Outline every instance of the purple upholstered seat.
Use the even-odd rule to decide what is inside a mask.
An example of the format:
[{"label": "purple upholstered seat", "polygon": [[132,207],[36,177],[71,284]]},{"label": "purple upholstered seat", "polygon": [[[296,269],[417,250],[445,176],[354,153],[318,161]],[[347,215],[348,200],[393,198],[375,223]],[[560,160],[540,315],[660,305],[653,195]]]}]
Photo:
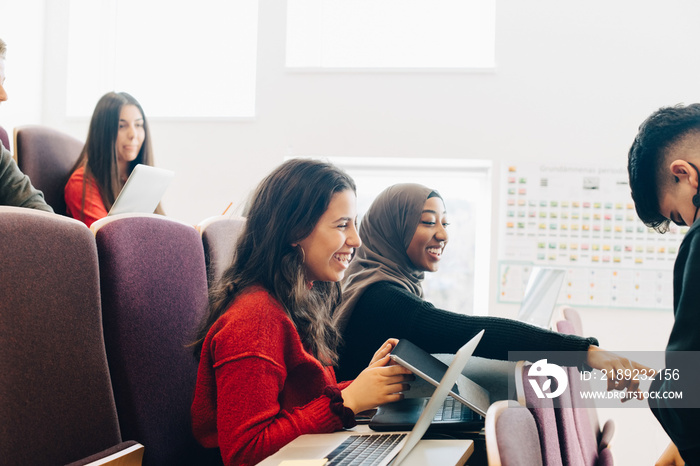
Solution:
[{"label": "purple upholstered seat", "polygon": [[518,399],[519,403],[527,407],[532,414],[538,429],[539,438],[543,464],[546,466],[560,466],[563,464],[557,424],[552,398],[546,398],[542,399],[538,398],[529,382],[530,377],[537,380],[540,386],[544,385],[538,376],[531,377],[527,375],[531,364],[522,362],[517,362],[516,369],[516,384]]},{"label": "purple upholstered seat", "polygon": [[[575,426],[582,457],[586,466],[591,466],[609,460],[612,465],[612,455],[605,459],[600,458],[599,451],[608,447],[610,439],[614,431],[614,423],[610,419],[606,424],[605,429],[607,434],[604,439],[605,443],[602,447],[599,443],[603,438],[599,425],[597,411],[591,400],[584,400],[578,394],[589,389],[589,382],[581,380],[580,373],[576,367],[567,368],[569,379],[569,391],[568,395],[559,400],[559,404],[568,407],[562,411],[559,422],[565,422],[564,419],[572,415]],[[574,309],[568,308],[569,312],[565,314],[566,320],[557,322],[556,327],[559,332],[567,334],[576,334],[580,335],[581,321]]]},{"label": "purple upholstered seat", "polygon": [[215,464],[221,462],[219,451],[205,451],[195,440],[191,432],[190,409],[197,372],[197,362],[187,345],[192,342],[193,332],[207,306],[207,284],[203,247],[198,233],[190,226],[156,215],[139,215],[111,219],[95,232],[100,264],[102,299],[106,347],[122,435],[137,440],[145,446],[144,465],[177,465],[206,464],[212,457]]},{"label": "purple upholstered seat", "polygon": [[239,217],[240,218],[217,217],[216,220],[211,220],[204,222],[199,225],[199,229],[202,237],[207,267],[207,274],[209,286],[213,285],[219,280],[223,273],[230,265],[232,261],[237,240],[245,225],[245,218]]},{"label": "purple upholstered seat", "polygon": [[[572,379],[574,373],[578,378],[578,372],[576,368],[566,368],[568,377],[568,387],[566,391],[556,398],[554,398],[554,409],[561,450],[562,460],[565,465],[572,466],[594,466],[597,458],[597,450],[593,441],[590,449],[583,449],[578,436],[581,432],[574,416],[574,405],[572,399],[572,390],[574,386],[578,387],[576,378]],[[590,424],[586,423],[585,428],[590,430]]]},{"label": "purple upholstered seat", "polygon": [[539,466],[543,465],[537,426],[532,415],[529,410],[513,401],[501,400],[492,404],[487,411],[485,427],[486,445],[489,465],[516,466]]},{"label": "purple upholstered seat", "polygon": [[70,171],[77,160],[83,147],[83,142],[68,135],[48,127],[40,126],[24,126],[15,129],[15,139],[16,143],[15,152],[20,170],[29,176],[33,186],[43,192],[46,201],[58,214],[65,215],[66,211],[64,196],[64,187],[70,175]]},{"label": "purple upholstered seat", "polygon": [[[582,319],[576,309],[568,306],[563,306],[562,312],[565,320],[556,322],[556,328],[558,332],[580,336],[584,336],[583,331]],[[600,437],[601,430],[597,410],[594,409],[591,402],[589,407],[593,408],[588,410],[587,413],[592,430],[595,436]],[[588,382],[584,382],[581,387],[585,389],[589,386]],[[610,419],[608,422],[613,423]],[[612,427],[614,432],[614,426],[610,426]]]},{"label": "purple upholstered seat", "polygon": [[[569,388],[568,392],[558,400],[560,406],[565,407],[561,411],[560,422],[567,424],[567,430],[573,422],[575,429],[578,446],[583,459],[583,463],[587,466],[592,466],[596,464],[598,456],[598,450],[596,437],[597,433],[592,426],[591,415],[594,415],[597,423],[597,416],[595,410],[595,406],[590,403],[583,400],[579,394],[583,389],[580,374],[576,367],[568,367],[567,369],[569,380]],[[575,334],[576,331],[573,323],[566,320],[557,322],[557,330],[562,333],[571,334]]]},{"label": "purple upholstered seat", "polygon": [[583,336],[583,329],[582,320],[578,311],[574,308],[566,306],[562,310],[565,321],[570,323],[572,327],[567,333],[576,335]]},{"label": "purple upholstered seat", "polygon": [[102,330],[97,252],[93,235],[81,222],[36,210],[3,206],[0,210],[0,255],[2,262],[0,269],[0,422],[0,463],[11,465],[66,464],[94,455],[101,458],[104,449],[111,453],[129,445],[122,443],[110,381]]}]

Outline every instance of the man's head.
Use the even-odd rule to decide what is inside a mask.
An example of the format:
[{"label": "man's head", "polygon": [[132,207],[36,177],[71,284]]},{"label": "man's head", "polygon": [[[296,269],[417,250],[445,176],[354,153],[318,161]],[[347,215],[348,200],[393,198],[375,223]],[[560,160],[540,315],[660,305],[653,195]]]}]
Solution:
[{"label": "man's head", "polygon": [[670,220],[678,224],[691,224],[695,221],[700,198],[696,198],[697,205],[693,201],[693,196],[698,193],[698,179],[700,175],[696,167],[700,167],[700,104],[692,104],[687,106],[680,105],[662,108],[655,112],[642,123],[628,154],[628,169],[630,186],[637,213],[645,224],[661,232],[666,232]]},{"label": "man's head", "polygon": [[5,73],[5,63],[6,51],[7,47],[5,42],[0,38],[0,102],[7,100],[7,95],[4,89]]}]

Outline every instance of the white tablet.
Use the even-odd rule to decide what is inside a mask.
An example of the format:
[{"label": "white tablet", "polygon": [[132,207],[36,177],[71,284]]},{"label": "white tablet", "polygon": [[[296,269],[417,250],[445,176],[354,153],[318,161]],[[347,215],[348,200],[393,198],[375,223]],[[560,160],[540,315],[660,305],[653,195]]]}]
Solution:
[{"label": "white tablet", "polygon": [[125,213],[153,213],[161,199],[174,177],[174,172],[161,168],[138,164],[134,168],[108,214],[113,215]]}]

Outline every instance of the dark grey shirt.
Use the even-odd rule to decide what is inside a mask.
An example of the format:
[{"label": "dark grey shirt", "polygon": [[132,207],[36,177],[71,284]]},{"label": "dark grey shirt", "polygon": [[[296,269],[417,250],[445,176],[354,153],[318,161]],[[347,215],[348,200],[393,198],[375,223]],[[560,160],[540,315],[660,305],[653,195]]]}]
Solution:
[{"label": "dark grey shirt", "polygon": [[22,173],[13,159],[11,153],[0,143],[0,205],[5,205],[37,209],[53,213],[53,209],[44,201],[43,193],[33,187],[28,176]]}]

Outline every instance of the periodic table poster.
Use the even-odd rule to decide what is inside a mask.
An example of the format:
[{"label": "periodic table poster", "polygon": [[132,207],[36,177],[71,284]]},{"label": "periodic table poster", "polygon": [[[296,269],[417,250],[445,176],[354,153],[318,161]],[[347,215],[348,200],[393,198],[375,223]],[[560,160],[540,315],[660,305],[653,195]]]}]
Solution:
[{"label": "periodic table poster", "polygon": [[520,163],[511,165],[502,164],[500,185],[499,264],[499,302],[520,303],[532,265],[564,268],[567,274],[558,303],[579,307],[672,309],[672,270],[678,248],[688,228],[672,225],[667,233],[660,234],[644,225],[636,214],[630,192],[626,167],[616,168]]}]

